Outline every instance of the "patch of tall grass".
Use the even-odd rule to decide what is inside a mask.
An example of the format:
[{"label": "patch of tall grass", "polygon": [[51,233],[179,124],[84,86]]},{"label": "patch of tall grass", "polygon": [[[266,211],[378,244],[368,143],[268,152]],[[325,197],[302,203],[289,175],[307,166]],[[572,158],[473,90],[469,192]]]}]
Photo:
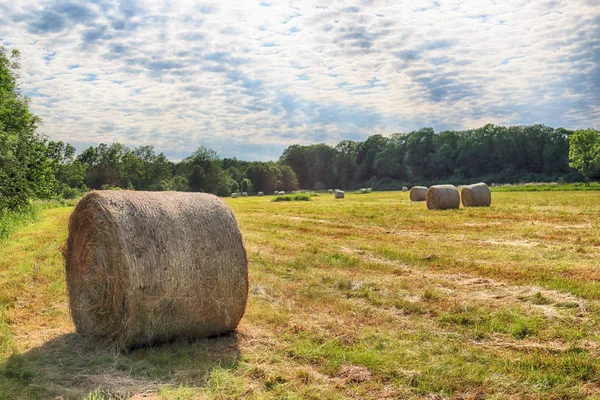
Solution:
[{"label": "patch of tall grass", "polygon": [[10,235],[20,227],[36,221],[38,219],[40,211],[53,208],[68,206],[72,206],[76,203],[76,199],[70,200],[64,200],[54,200],[34,201],[27,206],[19,210],[0,210],[0,241],[6,240]]},{"label": "patch of tall grass", "polygon": [[279,196],[271,200],[272,202],[293,201],[309,201],[311,200],[311,196],[306,194],[294,194],[296,195]]}]

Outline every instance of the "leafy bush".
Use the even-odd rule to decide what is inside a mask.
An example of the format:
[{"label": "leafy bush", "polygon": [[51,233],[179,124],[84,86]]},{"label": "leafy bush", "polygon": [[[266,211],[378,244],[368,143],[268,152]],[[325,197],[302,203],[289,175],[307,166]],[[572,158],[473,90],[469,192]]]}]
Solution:
[{"label": "leafy bush", "polygon": [[294,195],[278,196],[271,200],[272,202],[293,201],[310,201],[312,197],[306,194],[296,194]]}]

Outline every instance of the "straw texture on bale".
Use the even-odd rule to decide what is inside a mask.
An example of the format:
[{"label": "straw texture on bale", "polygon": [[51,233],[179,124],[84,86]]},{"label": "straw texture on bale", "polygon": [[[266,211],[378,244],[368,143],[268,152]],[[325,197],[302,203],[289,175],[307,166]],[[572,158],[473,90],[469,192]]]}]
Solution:
[{"label": "straw texture on bale", "polygon": [[426,203],[428,209],[446,209],[459,208],[460,204],[460,195],[456,187],[452,185],[437,185],[429,188],[426,193]]},{"label": "straw texture on bale", "polygon": [[237,193],[232,193],[231,196],[233,198],[238,198],[239,194]]},{"label": "straw texture on bale", "polygon": [[248,274],[246,253],[234,215],[222,200],[210,194],[169,192],[95,191],[88,194],[78,203],[70,218],[69,233],[64,254],[66,265],[66,277],[71,315],[78,333],[111,343],[121,349],[167,341],[177,338],[206,337],[234,330],[244,313],[248,294]]},{"label": "straw texture on bale", "polygon": [[463,187],[461,193],[462,203],[464,207],[475,207],[482,206],[489,207],[491,204],[491,193],[489,187],[484,183],[478,183]]},{"label": "straw texture on bale", "polygon": [[336,190],[335,193],[335,199],[343,199],[345,195],[345,192],[340,190]]},{"label": "straw texture on bale", "polygon": [[426,195],[428,188],[423,186],[415,186],[411,188],[410,193],[410,200],[414,202],[425,201],[426,199]]}]

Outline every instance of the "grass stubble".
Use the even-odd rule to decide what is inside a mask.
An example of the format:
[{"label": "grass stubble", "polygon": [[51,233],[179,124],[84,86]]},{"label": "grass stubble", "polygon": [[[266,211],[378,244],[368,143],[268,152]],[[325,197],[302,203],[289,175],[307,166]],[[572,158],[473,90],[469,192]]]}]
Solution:
[{"label": "grass stubble", "polygon": [[492,208],[428,211],[423,203],[411,203],[406,192],[385,192],[362,196],[352,194],[337,202],[332,195],[321,195],[308,202],[270,202],[272,196],[227,199],[238,220],[248,252],[251,285],[248,309],[236,333],[209,339],[177,342],[116,354],[77,337],[68,314],[61,248],[67,235],[66,224],[72,206],[42,210],[40,220],[15,232],[0,248],[0,398],[46,398],[50,396],[96,399],[128,397],[168,399],[234,398],[599,398],[600,386],[600,196],[595,192],[558,192],[494,192]]}]

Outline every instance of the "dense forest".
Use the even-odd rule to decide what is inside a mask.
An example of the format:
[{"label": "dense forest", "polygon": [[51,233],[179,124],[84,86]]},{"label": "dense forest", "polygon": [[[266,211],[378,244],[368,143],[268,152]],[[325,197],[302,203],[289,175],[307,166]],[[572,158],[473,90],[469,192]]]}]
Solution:
[{"label": "dense forest", "polygon": [[441,182],[458,184],[479,181],[491,183],[509,183],[539,181],[588,181],[597,175],[600,156],[600,136],[596,130],[572,131],[540,125],[507,127],[492,125],[470,130],[434,132],[430,127],[407,133],[395,133],[388,137],[376,133],[363,141],[344,140],[334,146],[326,144],[292,145],[285,149],[279,160],[271,162],[243,161],[236,158],[219,158],[215,151],[202,146],[180,162],[172,162],[149,146],[130,148],[119,143],[103,144],[85,149],[78,154],[71,144],[52,141],[35,133],[41,120],[30,112],[28,99],[22,95],[17,83],[19,53],[14,50],[10,56],[0,47],[0,214],[5,210],[17,210],[26,206],[30,200],[56,197],[73,198],[90,189],[111,189],[199,191],[225,196],[238,191],[249,192],[305,189],[354,188],[366,186],[382,190],[417,184],[428,185]]}]

